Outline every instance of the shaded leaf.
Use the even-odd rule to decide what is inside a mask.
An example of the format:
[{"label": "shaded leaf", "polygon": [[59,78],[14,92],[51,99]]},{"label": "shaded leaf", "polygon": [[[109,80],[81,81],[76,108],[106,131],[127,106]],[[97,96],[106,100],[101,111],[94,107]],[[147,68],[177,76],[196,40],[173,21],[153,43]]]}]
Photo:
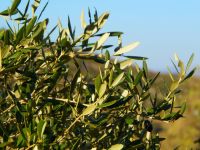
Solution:
[{"label": "shaded leaf", "polygon": [[184,102],[181,107],[180,112],[180,113],[182,116],[185,111],[186,107],[186,102]]},{"label": "shaded leaf", "polygon": [[80,75],[80,69],[78,69],[73,78],[71,83],[70,90],[70,94],[73,94],[74,90],[75,89],[78,78]]},{"label": "shaded leaf", "polygon": [[196,70],[196,68],[195,68],[189,72],[188,75],[182,80],[184,81],[188,79],[193,76]]},{"label": "shaded leaf", "polygon": [[117,101],[118,100],[112,100],[114,101],[107,102],[102,104],[98,106],[98,108],[102,108],[107,107],[114,105]]},{"label": "shaded leaf", "polygon": [[[112,36],[118,36],[124,33],[122,32],[106,32],[111,34],[109,35]],[[101,36],[105,33],[100,33],[102,34],[97,34],[94,36]]]},{"label": "shaded leaf", "polygon": [[98,94],[98,92],[100,89],[101,83],[102,83],[100,75],[98,75],[95,79],[95,90]]},{"label": "shaded leaf", "polygon": [[143,71],[140,71],[137,75],[134,81],[134,85],[136,85],[140,82],[143,75]]},{"label": "shaded leaf", "polygon": [[14,0],[14,1],[9,12],[10,15],[14,13],[17,9],[18,6],[21,2],[21,0]]},{"label": "shaded leaf", "polygon": [[147,57],[135,56],[127,56],[123,55],[123,57],[124,57],[136,60],[147,60],[148,58]]},{"label": "shaded leaf", "polygon": [[193,53],[190,57],[186,67],[186,73],[188,71],[191,65],[194,58],[194,54]]}]

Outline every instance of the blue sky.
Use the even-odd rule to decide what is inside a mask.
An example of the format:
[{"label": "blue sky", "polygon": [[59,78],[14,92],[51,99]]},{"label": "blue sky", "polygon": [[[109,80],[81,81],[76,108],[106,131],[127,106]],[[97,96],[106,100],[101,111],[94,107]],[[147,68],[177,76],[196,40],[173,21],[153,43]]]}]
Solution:
[{"label": "blue sky", "polygon": [[[84,10],[86,15],[88,7],[92,10],[97,9],[99,14],[106,11],[110,12],[110,17],[103,31],[120,31],[124,32],[123,39],[123,46],[134,41],[140,41],[141,45],[128,54],[131,55],[137,55],[144,56],[149,58],[148,62],[150,69],[157,71],[167,71],[166,67],[167,65],[171,67],[171,60],[176,52],[185,63],[191,54],[195,52],[195,57],[193,66],[199,65],[200,63],[200,0],[165,0],[167,1],[153,0],[149,1],[145,0],[125,0],[121,1],[113,0],[67,0],[49,0],[49,4],[42,18],[50,17],[50,28],[54,26],[59,18],[60,18],[64,26],[67,25],[67,16],[69,15],[73,24],[79,32],[81,32],[80,21],[80,15],[82,10]],[[1,0],[0,10],[6,9],[9,6],[10,0]],[[0,25],[5,26],[2,20],[0,20]],[[42,4],[45,4],[46,0],[42,0]]]}]

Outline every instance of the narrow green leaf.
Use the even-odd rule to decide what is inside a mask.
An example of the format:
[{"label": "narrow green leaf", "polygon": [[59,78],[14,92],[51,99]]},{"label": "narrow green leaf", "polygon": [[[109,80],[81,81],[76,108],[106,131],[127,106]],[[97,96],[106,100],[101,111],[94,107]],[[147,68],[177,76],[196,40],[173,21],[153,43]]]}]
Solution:
[{"label": "narrow green leaf", "polygon": [[193,76],[196,70],[196,68],[194,68],[194,69],[189,72],[191,73],[187,73],[189,74],[184,78],[182,82],[188,79]]},{"label": "narrow green leaf", "polygon": [[107,82],[103,82],[105,83],[101,84],[101,86],[100,86],[98,94],[99,94],[99,98],[100,98],[105,94],[107,87]]},{"label": "narrow green leaf", "polygon": [[191,57],[190,57],[186,67],[186,73],[188,71],[192,63],[194,58],[194,54],[192,54]]},{"label": "narrow green leaf", "polygon": [[92,22],[91,13],[89,7],[88,10],[89,21],[90,25]]},{"label": "narrow green leaf", "polygon": [[71,25],[70,17],[68,15],[68,27],[71,38],[74,40],[73,33]]},{"label": "narrow green leaf", "polygon": [[124,73],[123,71],[122,73],[121,73],[116,77],[111,86],[111,87],[115,87],[116,86],[121,82],[123,81]]},{"label": "narrow green leaf", "polygon": [[37,125],[37,134],[39,139],[42,140],[43,136],[47,123],[46,121],[42,120],[41,119]]},{"label": "narrow green leaf", "polygon": [[45,40],[49,39],[50,35],[54,32],[58,25],[54,26],[54,27],[48,34],[45,39]]},{"label": "narrow green leaf", "polygon": [[112,145],[109,149],[110,150],[122,150],[123,149],[123,145],[121,144],[114,144],[116,145]]},{"label": "narrow green leaf", "polygon": [[38,27],[33,33],[32,38],[33,39],[34,39],[43,32],[43,30],[46,28],[48,21],[47,19],[45,20],[44,21],[39,23],[38,25],[37,23]]},{"label": "narrow green leaf", "polygon": [[[110,36],[119,36],[123,34],[123,32],[107,32],[110,33]],[[94,36],[101,36],[105,33],[99,33],[101,34],[97,34]]]},{"label": "narrow green leaf", "polygon": [[31,31],[32,31],[35,23],[37,19],[36,15],[35,17],[32,18],[28,24],[26,28],[26,36],[28,36]]},{"label": "narrow green leaf", "polygon": [[139,60],[147,60],[148,58],[147,57],[135,56],[124,56],[124,55],[122,56],[130,59]]},{"label": "narrow green leaf", "polygon": [[184,102],[181,107],[180,113],[182,116],[185,111],[186,109],[186,102]]},{"label": "narrow green leaf", "polygon": [[99,21],[98,20],[98,16],[97,9],[95,7],[94,19],[95,22]]},{"label": "narrow green leaf", "polygon": [[21,0],[14,0],[14,2],[12,4],[11,8],[9,12],[10,15],[14,13],[17,9],[18,6],[21,2]]},{"label": "narrow green leaf", "polygon": [[32,14],[34,17],[35,12],[37,9],[41,1],[42,0],[34,0],[34,4],[32,6]]},{"label": "narrow green leaf", "polygon": [[30,0],[28,0],[27,4],[26,5],[25,10],[23,16],[23,17],[26,16],[29,6],[30,2]]},{"label": "narrow green leaf", "polygon": [[103,27],[109,16],[109,13],[107,12],[103,13],[99,18],[97,24],[99,29]]},{"label": "narrow green leaf", "polygon": [[4,30],[0,30],[0,40],[3,40],[5,30],[4,32]]},{"label": "narrow green leaf", "polygon": [[80,75],[80,69],[78,69],[73,78],[71,83],[70,90],[70,94],[74,94],[73,93],[75,89],[78,78]]},{"label": "narrow green leaf", "polygon": [[145,60],[143,60],[143,69],[146,80],[148,76],[148,69],[147,64]]},{"label": "narrow green leaf", "polygon": [[106,61],[110,60],[110,54],[108,50],[106,50],[105,55],[105,59]]},{"label": "narrow green leaf", "polygon": [[96,104],[92,104],[90,105],[85,109],[81,115],[82,116],[89,115],[90,114],[96,109],[97,105]]},{"label": "narrow green leaf", "polygon": [[143,71],[140,71],[137,75],[134,81],[134,85],[136,85],[140,82],[143,75]]},{"label": "narrow green leaf", "polygon": [[128,59],[126,60],[125,60],[121,62],[120,63],[120,69],[122,69],[122,70],[126,68],[127,67],[132,65],[132,59]]},{"label": "narrow green leaf", "polygon": [[174,81],[174,78],[172,73],[169,67],[167,67],[169,75],[172,81]]},{"label": "narrow green leaf", "polygon": [[6,19],[6,24],[7,24],[11,32],[14,33],[14,32],[12,28]]},{"label": "narrow green leaf", "polygon": [[135,48],[140,44],[139,42],[135,42],[129,45],[119,49],[118,51],[114,53],[115,57],[117,55],[120,55],[126,53]]},{"label": "narrow green leaf", "polygon": [[18,13],[18,10],[17,9],[10,14],[10,9],[8,7],[8,9],[1,12],[0,11],[0,15],[5,16],[14,15]]},{"label": "narrow green leaf", "polygon": [[10,38],[9,33],[10,31],[9,30],[5,30],[4,33],[4,43],[7,45],[11,44],[10,43]]},{"label": "narrow green leaf", "polygon": [[84,30],[86,26],[87,26],[84,15],[84,11],[82,11],[80,19],[81,19],[81,26]]},{"label": "narrow green leaf", "polygon": [[179,73],[178,69],[176,65],[172,59],[171,61],[177,73]]},{"label": "narrow green leaf", "polygon": [[118,100],[114,100],[106,103],[104,103],[98,106],[98,108],[103,108],[108,107],[116,103],[117,101]]},{"label": "narrow green leaf", "polygon": [[95,79],[95,91],[98,93],[100,89],[101,83],[102,83],[100,75],[98,75]]},{"label": "narrow green leaf", "polygon": [[149,84],[151,85],[149,86],[153,85],[156,80],[160,74],[160,73],[161,72],[157,73],[153,79],[151,79]]},{"label": "narrow green leaf", "polygon": [[6,10],[5,10],[1,12],[0,11],[0,15],[4,16],[8,16],[9,14],[9,9],[8,9]]},{"label": "narrow green leaf", "polygon": [[113,80],[113,69],[111,69],[109,79],[109,87],[111,87]]},{"label": "narrow green leaf", "polygon": [[23,38],[25,34],[25,26],[24,26],[22,27],[21,27],[19,31],[17,33],[15,43],[17,46],[19,43]]},{"label": "narrow green leaf", "polygon": [[182,61],[180,60],[179,59],[178,65],[180,69],[180,75],[182,78],[185,74],[184,65]]},{"label": "narrow green leaf", "polygon": [[172,92],[177,89],[179,85],[179,81],[175,81],[171,84],[170,88],[170,92],[171,90]]},{"label": "narrow green leaf", "polygon": [[100,49],[105,42],[108,38],[110,34],[111,33],[106,33],[102,35],[97,42],[97,44],[96,49]]},{"label": "narrow green leaf", "polygon": [[46,3],[39,15],[38,20],[40,19],[42,15],[48,4],[48,2],[46,2]]}]

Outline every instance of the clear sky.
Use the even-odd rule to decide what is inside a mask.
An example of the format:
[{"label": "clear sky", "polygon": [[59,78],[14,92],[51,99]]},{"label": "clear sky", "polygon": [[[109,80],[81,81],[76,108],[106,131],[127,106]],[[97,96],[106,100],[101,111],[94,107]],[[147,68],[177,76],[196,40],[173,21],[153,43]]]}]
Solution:
[{"label": "clear sky", "polygon": [[[157,71],[167,71],[166,67],[167,65],[171,67],[171,60],[176,52],[185,63],[191,54],[195,52],[195,57],[193,66],[200,65],[200,0],[167,0],[163,1],[159,0],[92,0],[49,0],[49,5],[44,13],[43,18],[47,17],[50,18],[50,27],[52,27],[56,24],[59,17],[65,26],[67,26],[67,16],[69,15],[73,24],[79,32],[81,31],[80,22],[80,14],[83,9],[87,15],[88,6],[93,12],[95,7],[98,10],[99,14],[106,11],[110,12],[110,17],[103,31],[120,31],[124,32],[123,39],[123,46],[134,41],[140,41],[141,45],[130,53],[130,55],[137,55],[144,56],[149,58],[148,62],[150,69]],[[6,9],[11,1],[9,0],[0,0],[0,10]],[[5,25],[1,19],[0,24],[2,26]],[[46,0],[42,0],[42,4],[45,4]]]}]

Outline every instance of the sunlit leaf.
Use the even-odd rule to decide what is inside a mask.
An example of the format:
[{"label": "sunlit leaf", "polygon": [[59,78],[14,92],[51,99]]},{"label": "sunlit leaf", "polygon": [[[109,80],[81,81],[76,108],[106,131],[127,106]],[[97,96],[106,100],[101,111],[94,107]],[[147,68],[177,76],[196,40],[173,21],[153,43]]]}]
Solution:
[{"label": "sunlit leaf", "polygon": [[83,116],[91,114],[96,108],[98,106],[96,104],[93,104],[89,105],[84,111],[83,109],[83,113],[81,115]]},{"label": "sunlit leaf", "polygon": [[106,12],[102,14],[99,18],[97,22],[98,26],[98,28],[102,28],[107,20],[109,16],[109,14],[110,13]]},{"label": "sunlit leaf", "polygon": [[87,26],[84,15],[84,11],[82,11],[81,16],[81,26],[84,30],[86,26]]},{"label": "sunlit leaf", "polygon": [[115,79],[111,85],[111,87],[115,87],[116,86],[123,81],[124,73],[125,72],[123,72],[119,74]]},{"label": "sunlit leaf", "polygon": [[178,65],[180,69],[180,75],[181,77],[185,75],[184,65],[182,61],[180,60],[179,59]]},{"label": "sunlit leaf", "polygon": [[114,53],[115,57],[117,55],[120,55],[126,53],[135,48],[140,44],[139,42],[135,42],[129,45],[119,49],[118,51]]},{"label": "sunlit leaf", "polygon": [[107,87],[107,82],[105,82],[102,84],[101,85],[99,89],[99,98],[100,98],[105,94]]},{"label": "sunlit leaf", "polygon": [[177,90],[177,88],[179,85],[179,81],[175,81],[171,84],[170,89],[170,91],[174,91],[176,88]]},{"label": "sunlit leaf", "polygon": [[42,0],[34,0],[34,4],[32,6],[32,13],[34,17],[35,12],[37,9],[41,1]]},{"label": "sunlit leaf", "polygon": [[120,69],[122,69],[122,70],[126,68],[127,67],[132,65],[132,59],[128,59],[126,60],[125,60],[121,62],[120,63]]},{"label": "sunlit leaf", "polygon": [[109,149],[110,150],[122,150],[123,149],[123,145],[121,144],[114,144],[116,145],[112,145]]},{"label": "sunlit leaf", "polygon": [[105,33],[105,34],[101,36],[97,42],[97,44],[96,49],[100,49],[104,43],[108,38],[110,34],[111,33]]}]

